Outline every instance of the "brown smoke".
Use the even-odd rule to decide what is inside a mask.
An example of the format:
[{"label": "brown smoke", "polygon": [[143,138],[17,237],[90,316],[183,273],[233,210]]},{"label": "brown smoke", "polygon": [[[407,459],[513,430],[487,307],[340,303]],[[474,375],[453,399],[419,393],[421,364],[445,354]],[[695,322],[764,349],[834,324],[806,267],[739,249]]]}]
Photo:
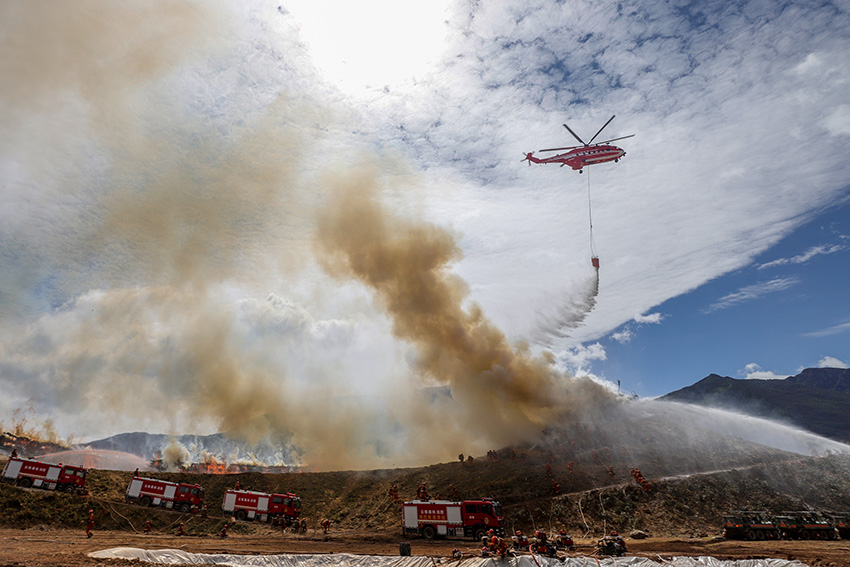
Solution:
[{"label": "brown smoke", "polygon": [[133,90],[175,67],[209,40],[220,16],[206,4],[157,0],[134,2],[104,2],[97,0],[80,0],[70,3],[36,3],[25,0],[8,0],[0,4],[0,25],[2,29],[2,43],[6,56],[0,59],[0,75],[3,79],[0,113],[3,122],[27,115],[20,112],[50,112],[73,103],[73,97],[79,97],[88,103],[93,121],[102,125],[122,123],[133,101]]},{"label": "brown smoke", "polygon": [[[0,42],[10,57],[0,58],[0,123],[10,135],[0,145],[26,165],[28,182],[46,171],[57,178],[38,186],[30,201],[55,213],[63,223],[35,222],[28,232],[38,254],[20,254],[36,263],[19,285],[22,298],[47,281],[62,308],[45,314],[10,347],[20,372],[46,407],[57,406],[96,422],[107,411],[172,431],[212,419],[224,431],[252,442],[264,437],[303,449],[306,463],[319,468],[367,467],[378,462],[421,463],[520,440],[535,439],[544,428],[610,397],[601,386],[557,373],[546,356],[509,342],[476,305],[467,305],[467,287],[450,269],[462,255],[453,235],[445,229],[390,213],[381,203],[376,174],[352,172],[343,180],[331,180],[328,205],[319,212],[317,228],[301,171],[326,112],[319,103],[282,92],[253,100],[239,117],[228,115],[237,105],[204,110],[182,108],[194,96],[169,83],[179,69],[216,38],[220,16],[206,4],[152,1],[127,3],[80,2],[50,5],[11,1],[0,4]],[[348,360],[326,360],[346,349],[333,350],[297,325],[311,326],[296,314],[269,330],[241,311],[239,302],[287,289],[286,276],[301,268],[315,227],[318,240],[315,249],[324,268],[339,279],[364,283],[391,318],[394,335],[415,349],[414,367],[423,383],[451,386],[451,395],[427,399],[411,388],[406,371],[399,371],[391,405],[364,399],[346,379],[369,379],[370,367],[350,371]],[[57,115],[70,121],[50,149],[67,160],[61,168],[46,162],[38,142],[57,136],[45,126]],[[302,358],[293,370],[283,358],[288,352]],[[209,70],[198,73],[205,79],[217,78]],[[230,94],[215,93],[216,103]]]},{"label": "brown smoke", "polygon": [[[459,405],[460,425],[470,437],[481,436],[495,444],[535,439],[547,427],[609,398],[608,391],[590,381],[572,378],[555,370],[547,355],[534,356],[525,345],[510,345],[503,332],[490,323],[476,304],[464,308],[467,286],[449,269],[462,255],[452,234],[446,230],[419,220],[406,220],[388,211],[379,200],[379,182],[372,174],[361,172],[339,182],[340,190],[318,216],[318,252],[327,271],[339,278],[354,278],[373,290],[381,306],[391,317],[395,336],[414,345],[418,356],[417,367],[428,379],[451,387],[452,396]],[[435,418],[434,432],[446,427],[437,424]]]}]

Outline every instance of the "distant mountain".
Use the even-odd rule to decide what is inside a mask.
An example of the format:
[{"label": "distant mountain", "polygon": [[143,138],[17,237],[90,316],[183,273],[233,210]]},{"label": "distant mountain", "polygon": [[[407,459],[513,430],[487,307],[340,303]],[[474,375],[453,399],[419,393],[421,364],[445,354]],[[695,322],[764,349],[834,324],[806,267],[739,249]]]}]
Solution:
[{"label": "distant mountain", "polygon": [[811,368],[783,380],[735,379],[712,374],[692,385],[660,397],[661,401],[673,401],[720,408],[781,421],[841,442],[850,442],[850,369],[828,368]]}]

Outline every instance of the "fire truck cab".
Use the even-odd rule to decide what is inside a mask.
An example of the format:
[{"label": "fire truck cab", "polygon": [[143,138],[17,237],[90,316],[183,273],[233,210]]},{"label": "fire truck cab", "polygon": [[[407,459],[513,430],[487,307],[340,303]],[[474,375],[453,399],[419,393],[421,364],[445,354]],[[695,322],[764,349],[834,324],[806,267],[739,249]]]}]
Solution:
[{"label": "fire truck cab", "polygon": [[469,537],[479,540],[492,529],[496,535],[504,536],[504,520],[499,502],[490,499],[468,500],[462,502],[418,500],[404,502],[402,509],[402,526],[404,535],[420,535],[428,539],[439,537]]},{"label": "fire truck cab", "polygon": [[56,490],[72,494],[85,492],[85,486],[87,473],[86,468],[68,465],[44,463],[39,461],[11,457],[4,468],[2,474],[2,481],[15,484],[25,488],[32,487],[50,490]]},{"label": "fire truck cab", "polygon": [[203,504],[204,496],[204,489],[196,484],[177,483],[161,480],[138,477],[134,477],[128,486],[125,498],[127,502],[137,502],[144,506],[158,506],[170,509],[178,510],[182,513],[188,513],[194,505],[200,508]]},{"label": "fire truck cab", "polygon": [[256,520],[267,522],[277,518],[281,519],[288,525],[299,518],[301,510],[301,500],[293,493],[279,494],[271,494],[252,491],[227,489],[225,493],[222,505],[223,515],[232,516],[239,520]]}]

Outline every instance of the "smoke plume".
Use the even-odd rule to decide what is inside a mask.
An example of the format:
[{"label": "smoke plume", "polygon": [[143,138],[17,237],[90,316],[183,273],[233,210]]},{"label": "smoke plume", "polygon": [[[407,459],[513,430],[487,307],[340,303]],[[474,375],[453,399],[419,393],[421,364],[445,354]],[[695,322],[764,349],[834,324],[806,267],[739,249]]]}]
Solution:
[{"label": "smoke plume", "polygon": [[[339,190],[320,213],[318,220],[318,247],[323,267],[338,278],[354,278],[373,290],[380,305],[391,317],[393,334],[416,348],[415,368],[426,378],[435,383],[450,386],[452,397],[461,408],[454,424],[471,437],[479,436],[494,444],[533,440],[548,426],[560,423],[566,416],[577,417],[582,410],[591,411],[612,400],[608,390],[589,380],[573,378],[557,372],[546,355],[533,355],[526,345],[512,345],[475,304],[465,305],[467,286],[449,270],[462,254],[449,231],[416,219],[405,219],[390,212],[380,201],[379,180],[365,171],[338,181]],[[434,415],[429,432],[445,430],[446,415]]]}]

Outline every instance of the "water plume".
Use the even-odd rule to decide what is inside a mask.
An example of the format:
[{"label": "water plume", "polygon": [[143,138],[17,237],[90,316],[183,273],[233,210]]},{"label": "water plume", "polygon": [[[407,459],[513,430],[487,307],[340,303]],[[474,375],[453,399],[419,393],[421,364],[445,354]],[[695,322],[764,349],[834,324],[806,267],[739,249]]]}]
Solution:
[{"label": "water plume", "polygon": [[555,339],[564,339],[570,337],[570,332],[580,326],[595,307],[599,289],[599,269],[596,268],[593,275],[584,280],[577,290],[565,295],[557,305],[552,313],[537,312],[537,328],[533,335],[536,342],[551,346]]}]

